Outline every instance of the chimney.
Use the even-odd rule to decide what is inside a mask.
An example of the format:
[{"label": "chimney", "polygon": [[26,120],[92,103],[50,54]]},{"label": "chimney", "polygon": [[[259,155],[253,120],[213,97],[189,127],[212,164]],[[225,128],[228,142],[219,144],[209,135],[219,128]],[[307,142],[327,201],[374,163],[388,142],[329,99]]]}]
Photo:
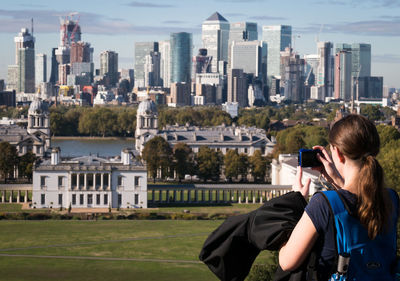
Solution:
[{"label": "chimney", "polygon": [[51,152],[51,165],[58,165],[60,161],[60,148],[58,147],[54,147]]},{"label": "chimney", "polygon": [[130,148],[124,148],[121,153],[121,158],[123,165],[131,165],[131,157],[130,157],[132,152]]}]

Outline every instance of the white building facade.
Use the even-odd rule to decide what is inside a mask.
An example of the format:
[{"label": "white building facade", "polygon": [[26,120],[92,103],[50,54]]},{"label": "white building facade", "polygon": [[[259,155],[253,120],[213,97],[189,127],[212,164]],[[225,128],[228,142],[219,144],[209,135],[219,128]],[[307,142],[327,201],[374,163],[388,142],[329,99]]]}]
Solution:
[{"label": "white building facade", "polygon": [[147,167],[132,157],[132,152],[128,149],[124,149],[121,153],[121,158],[108,159],[90,155],[61,161],[59,148],[53,148],[50,160],[46,160],[34,166],[33,177],[32,208],[39,208],[78,208],[147,208]]}]

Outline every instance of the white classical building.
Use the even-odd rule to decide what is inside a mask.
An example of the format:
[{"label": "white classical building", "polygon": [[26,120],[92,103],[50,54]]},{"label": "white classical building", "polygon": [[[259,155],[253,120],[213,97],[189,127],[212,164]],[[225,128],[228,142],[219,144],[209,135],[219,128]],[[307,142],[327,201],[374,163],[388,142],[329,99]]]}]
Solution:
[{"label": "white classical building", "polygon": [[183,126],[167,126],[161,130],[158,129],[158,115],[155,103],[151,99],[146,99],[140,103],[137,112],[137,125],[135,135],[135,139],[136,150],[142,151],[146,142],[156,136],[162,137],[172,146],[179,142],[186,143],[196,154],[201,146],[206,146],[217,151],[221,151],[224,155],[230,149],[237,150],[238,153],[244,153],[251,157],[256,150],[260,150],[263,155],[267,155],[272,152],[276,141],[269,139],[266,135],[265,130],[253,127],[247,127],[227,126],[223,125],[211,127]]},{"label": "white classical building", "polygon": [[[274,159],[271,164],[271,185],[293,185],[296,179],[296,175],[298,163],[298,156],[293,154],[280,154],[278,160]],[[319,172],[315,171],[310,168],[303,168],[303,183],[307,177],[311,179],[310,190],[310,196],[322,188],[322,187],[319,181]]]},{"label": "white classical building", "polygon": [[53,148],[51,154],[51,159],[43,161],[35,165],[33,173],[33,185],[32,208],[67,208],[71,205],[71,208],[147,208],[147,167],[135,159],[130,149],[123,149],[121,153],[121,158],[117,157],[108,159],[92,155],[62,160],[61,161],[59,148]]}]

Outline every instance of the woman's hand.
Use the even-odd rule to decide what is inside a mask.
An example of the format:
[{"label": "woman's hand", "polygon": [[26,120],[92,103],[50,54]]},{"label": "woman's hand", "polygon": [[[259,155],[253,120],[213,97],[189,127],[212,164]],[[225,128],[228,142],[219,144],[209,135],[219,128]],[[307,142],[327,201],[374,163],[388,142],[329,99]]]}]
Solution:
[{"label": "woman's hand", "polygon": [[308,178],[305,180],[305,184],[303,186],[302,179],[303,174],[302,169],[302,167],[300,166],[297,167],[296,179],[293,185],[292,186],[292,190],[295,191],[299,191],[303,196],[303,197],[307,199],[309,195],[309,189],[311,180],[312,179]]},{"label": "woman's hand", "polygon": [[311,169],[316,170],[320,172],[327,182],[333,184],[336,188],[340,189],[344,186],[344,181],[342,177],[336,168],[331,156],[329,154],[325,148],[321,146],[314,146],[313,149],[318,149],[322,151],[323,155],[317,154],[317,157],[319,161],[324,165],[320,167],[315,167]]}]

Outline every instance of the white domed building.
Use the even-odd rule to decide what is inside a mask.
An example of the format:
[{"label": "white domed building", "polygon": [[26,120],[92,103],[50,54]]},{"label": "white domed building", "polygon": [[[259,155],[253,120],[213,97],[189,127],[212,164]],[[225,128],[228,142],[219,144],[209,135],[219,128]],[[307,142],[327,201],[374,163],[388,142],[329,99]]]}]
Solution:
[{"label": "white domed building", "polygon": [[49,111],[47,103],[43,101],[39,98],[35,98],[31,103],[28,112],[28,127],[25,129],[15,124],[7,125],[0,125],[0,141],[6,141],[15,146],[19,155],[23,155],[28,152],[32,152],[39,157],[44,157],[49,151],[51,144],[50,122],[49,117]]},{"label": "white domed building", "polygon": [[135,135],[136,141],[135,146],[137,151],[142,151],[146,142],[158,134],[158,114],[157,110],[156,105],[149,97],[139,104],[137,112],[137,123]]}]

